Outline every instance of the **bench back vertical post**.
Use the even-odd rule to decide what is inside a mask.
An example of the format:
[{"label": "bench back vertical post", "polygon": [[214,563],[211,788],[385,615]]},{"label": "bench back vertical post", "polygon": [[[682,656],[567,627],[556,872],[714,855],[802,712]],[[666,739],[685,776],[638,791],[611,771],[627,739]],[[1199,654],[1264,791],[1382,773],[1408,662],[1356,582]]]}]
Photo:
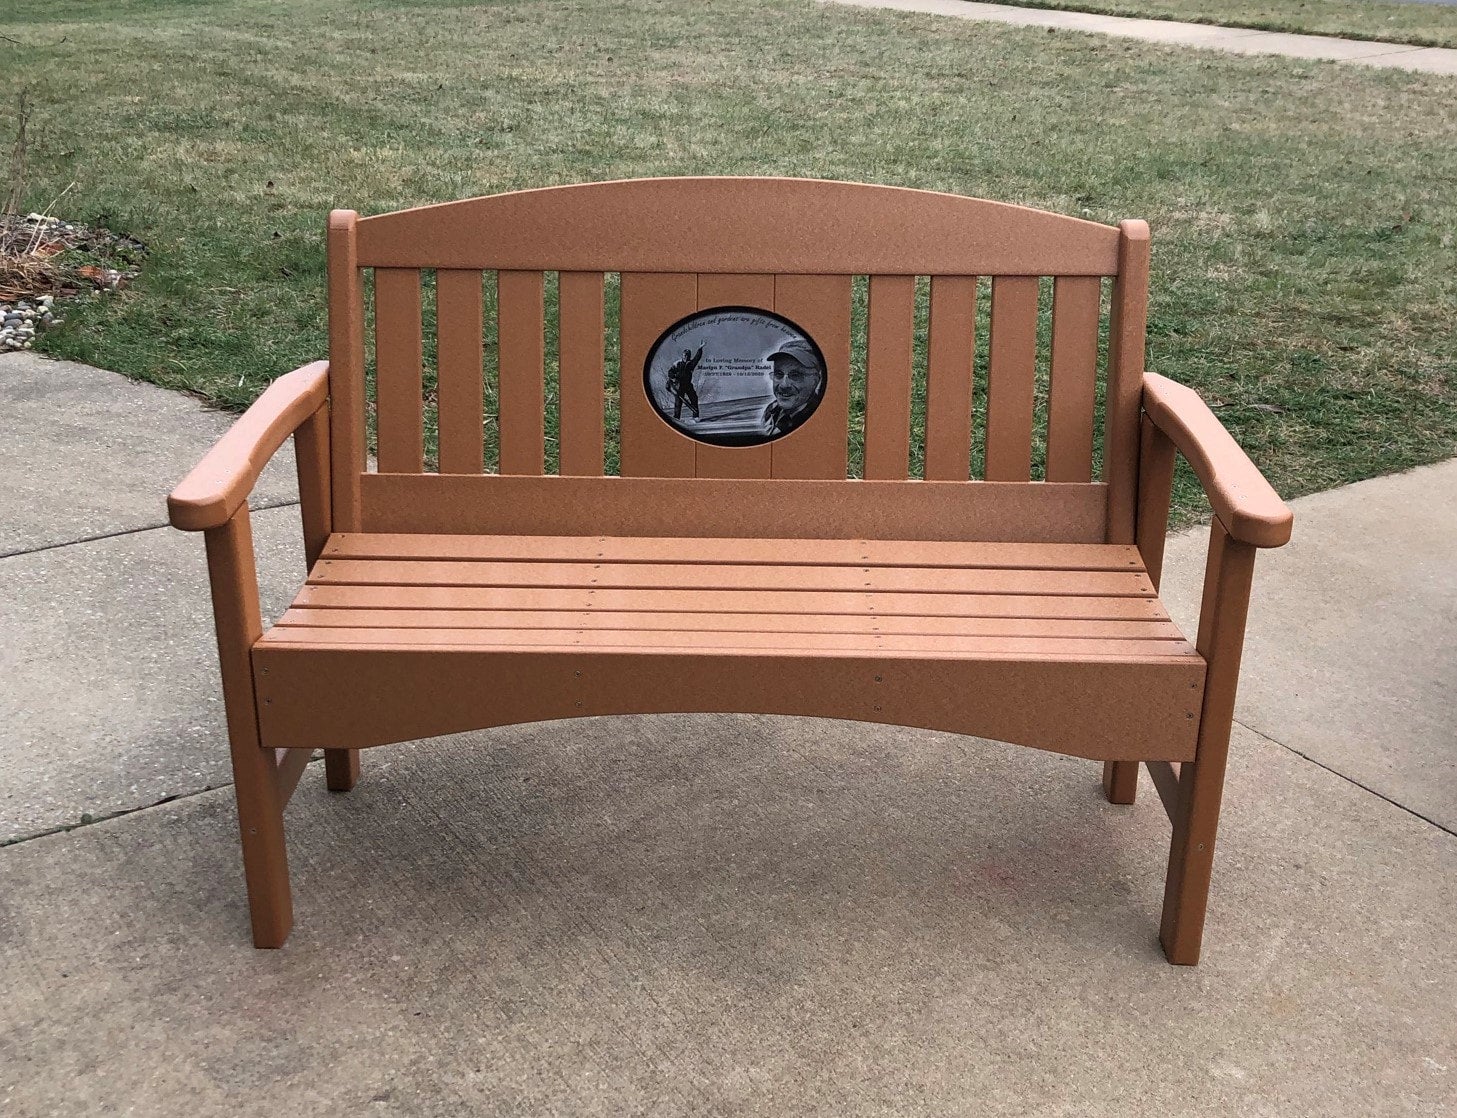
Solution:
[{"label": "bench back vertical post", "polygon": [[1150,238],[1147,223],[1140,220],[1126,220],[1119,224],[1118,269],[1113,285],[1109,341],[1109,372],[1105,408],[1105,446],[1103,476],[1109,487],[1107,543],[1130,543],[1135,539],[1138,459],[1140,440],[1139,422],[1144,364],[1150,258]]},{"label": "bench back vertical post", "polygon": [[360,478],[366,467],[363,286],[357,244],[357,213],[338,209],[330,214],[327,237],[331,417],[330,422],[331,484],[333,495],[333,529],[342,532],[358,532],[361,518]]}]

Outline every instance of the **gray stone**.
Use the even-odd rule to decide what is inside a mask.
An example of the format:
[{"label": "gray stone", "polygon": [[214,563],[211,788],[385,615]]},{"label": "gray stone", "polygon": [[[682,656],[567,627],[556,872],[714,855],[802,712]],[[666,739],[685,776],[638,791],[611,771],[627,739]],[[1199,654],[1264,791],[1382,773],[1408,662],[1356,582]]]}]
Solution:
[{"label": "gray stone", "polygon": [[[0,556],[82,539],[166,524],[165,496],[236,417],[207,409],[195,399],[82,365],[13,352],[0,357],[0,444],[6,447],[7,467],[0,475]],[[296,499],[291,451],[285,446],[261,479],[254,498],[254,506],[278,504]]]},{"label": "gray stone", "polygon": [[1169,830],[1150,788],[1132,809],[1102,802],[1094,764],[948,735],[837,723],[744,717],[683,717],[550,723],[367,752],[363,782],[348,796],[329,795],[313,765],[288,813],[298,926],[281,952],[249,947],[235,823],[226,790],[0,851],[0,1098],[13,1118],[59,1114],[562,1115],[1282,1115],[1447,1115],[1457,1110],[1457,953],[1456,840],[1250,733],[1237,734],[1204,960],[1197,969],[1167,966],[1154,943]]},{"label": "gray stone", "polygon": [[[1457,832],[1457,700],[1453,694],[1457,654],[1457,459],[1442,463],[1296,500],[1295,535],[1285,548],[1259,554],[1236,717],[1246,725]],[[1194,633],[1208,532],[1200,530],[1170,541],[1163,595],[1186,632]]]},{"label": "gray stone", "polygon": [[[166,797],[216,787],[231,780],[202,537],[164,527],[0,559],[0,679],[0,842],[75,823],[83,813],[97,817],[154,803]],[[256,512],[253,520],[266,615],[271,619],[284,610],[304,576],[298,509],[288,507]]]}]

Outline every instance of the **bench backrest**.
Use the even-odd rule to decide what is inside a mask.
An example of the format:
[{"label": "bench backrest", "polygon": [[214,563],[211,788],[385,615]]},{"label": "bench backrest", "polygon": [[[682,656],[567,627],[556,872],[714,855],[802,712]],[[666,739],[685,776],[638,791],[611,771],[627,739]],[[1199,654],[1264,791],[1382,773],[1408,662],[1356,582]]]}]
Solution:
[{"label": "bench backrest", "polygon": [[[868,316],[864,337],[864,479],[904,482],[910,463],[918,276],[929,282],[925,379],[924,476],[927,481],[968,481],[975,407],[985,416],[983,481],[1031,482],[1034,440],[1045,436],[1045,489],[1075,486],[1099,507],[1098,539],[1128,543],[1133,537],[1139,406],[1148,276],[1148,233],[1142,221],[1112,227],[1024,207],[905,188],[797,179],[682,178],[599,183],[510,193],[362,218],[349,210],[332,213],[328,237],[334,517],[336,531],[367,528],[371,484],[365,474],[366,279],[372,269],[378,473],[424,474],[426,415],[436,415],[440,474],[483,473],[483,358],[493,273],[500,474],[543,474],[547,336],[556,337],[560,474],[590,477],[604,474],[604,357],[612,341],[605,328],[604,296],[619,280],[620,474],[648,478],[845,479],[850,441],[854,284],[868,276]],[[711,445],[683,436],[656,415],[641,382],[648,350],[669,326],[698,310],[720,306],[760,307],[788,318],[818,342],[827,370],[823,400],[808,422],[782,438],[754,447]],[[1042,277],[1052,277],[1045,417],[1036,415]],[[979,280],[990,279],[989,335],[984,341],[984,390],[974,394]],[[1102,338],[1106,336],[1102,481],[1091,477]],[[436,337],[422,337],[422,272],[434,271]],[[422,387],[423,357],[433,348],[437,382],[433,409],[427,409]],[[546,322],[546,273],[557,273],[557,321]],[[1029,497],[1025,515],[1047,517],[1053,505]]]}]

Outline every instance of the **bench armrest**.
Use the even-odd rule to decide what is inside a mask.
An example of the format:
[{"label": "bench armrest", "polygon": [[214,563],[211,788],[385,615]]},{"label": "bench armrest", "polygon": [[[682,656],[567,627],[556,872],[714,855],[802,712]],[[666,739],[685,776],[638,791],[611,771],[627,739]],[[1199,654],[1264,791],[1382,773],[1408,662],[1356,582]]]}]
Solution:
[{"label": "bench armrest", "polygon": [[1203,400],[1193,390],[1154,373],[1144,373],[1142,405],[1151,422],[1166,435],[1195,471],[1219,520],[1234,540],[1261,548],[1283,546],[1291,537],[1293,514]]},{"label": "bench armrest", "polygon": [[265,465],[286,439],[328,402],[328,362],[319,360],[276,379],[218,441],[167,498],[171,525],[187,531],[207,530],[226,524],[247,498]]}]

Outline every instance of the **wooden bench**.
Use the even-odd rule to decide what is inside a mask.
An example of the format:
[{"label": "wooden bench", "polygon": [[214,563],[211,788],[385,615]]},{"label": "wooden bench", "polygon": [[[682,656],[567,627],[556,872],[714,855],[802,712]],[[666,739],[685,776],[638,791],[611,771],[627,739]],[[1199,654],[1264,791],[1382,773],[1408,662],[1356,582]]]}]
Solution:
[{"label": "wooden bench", "polygon": [[[1160,937],[1169,960],[1192,965],[1199,955],[1255,549],[1286,542],[1292,515],[1195,393],[1143,369],[1150,235],[1140,220],[1113,227],[1000,203],[899,188],[803,180],[698,178],[601,183],[512,193],[364,218],[335,210],[328,227],[330,358],[276,380],[169,498],[172,524],[205,534],[255,944],[281,946],[292,923],[282,812],[313,749],[324,749],[329,788],[351,788],[362,747],[512,723],[607,714],[704,711],[806,715],[952,730],[1103,761],[1108,799],[1131,804],[1143,761],[1174,825]],[[308,579],[289,611],[267,632],[261,622],[246,498],[263,465],[291,434],[296,448]],[[1176,449],[1202,481],[1214,511],[1199,633],[1192,646],[1167,617],[1158,590]],[[608,476],[604,373],[620,353],[620,476]],[[864,352],[863,479],[851,479],[853,366]],[[559,473],[545,473],[548,370],[556,365]],[[372,271],[375,397],[368,399],[366,296]],[[483,427],[496,421],[500,471],[485,473]],[[498,415],[483,410],[485,365],[497,366]],[[377,471],[367,463],[366,411],[377,417]],[[438,471],[426,462],[427,419],[438,419]],[[435,346],[422,337],[422,293],[434,302]],[[922,377],[926,386],[924,434],[911,423]],[[918,321],[918,281],[929,285],[928,326]],[[1095,423],[1101,413],[1102,468],[1094,481]],[[856,323],[857,283],[865,283],[866,325]],[[924,481],[909,471],[924,438]],[[543,294],[556,272],[556,314]]]}]

